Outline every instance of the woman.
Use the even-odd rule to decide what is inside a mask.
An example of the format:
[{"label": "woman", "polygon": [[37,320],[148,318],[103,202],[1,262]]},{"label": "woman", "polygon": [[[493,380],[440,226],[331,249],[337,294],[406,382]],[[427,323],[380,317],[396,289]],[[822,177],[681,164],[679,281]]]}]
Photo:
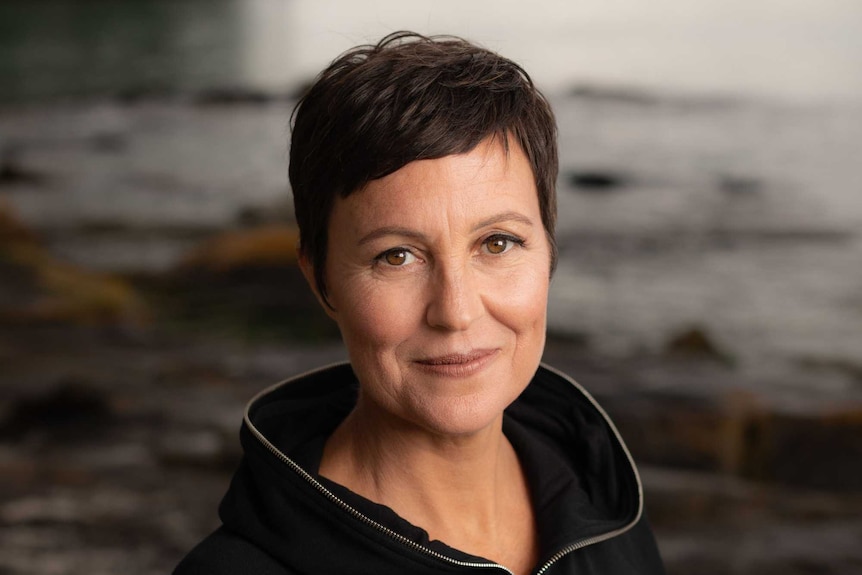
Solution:
[{"label": "woman", "polygon": [[643,518],[641,486],[631,458],[606,415],[584,391],[564,375],[539,365],[545,340],[547,294],[555,260],[556,129],[550,107],[520,67],[497,55],[456,38],[429,38],[402,32],[343,54],[321,74],[295,110],[289,171],[300,232],[300,266],[325,310],[340,328],[351,362],[306,374],[267,390],[250,402],[240,436],[246,453],[219,510],[224,525],[189,554],[176,570],[176,574],[393,573],[663,573],[651,531]]}]

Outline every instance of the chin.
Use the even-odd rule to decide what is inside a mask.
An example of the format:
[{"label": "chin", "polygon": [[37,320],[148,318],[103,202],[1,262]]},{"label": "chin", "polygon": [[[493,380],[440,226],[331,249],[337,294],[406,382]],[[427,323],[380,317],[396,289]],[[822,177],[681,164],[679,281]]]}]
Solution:
[{"label": "chin", "polygon": [[[511,385],[502,391],[498,386],[500,379],[486,375],[472,385],[473,389],[464,390],[460,393],[440,394],[438,389],[419,397],[411,397],[410,401],[400,405],[396,413],[409,422],[435,436],[463,437],[473,435],[493,427],[499,429],[503,412],[521,393],[529,380],[520,385]],[[469,385],[473,382],[458,382],[463,385]]]},{"label": "chin", "polygon": [[[366,422],[380,430],[403,431],[409,436],[466,437],[491,429],[500,430],[503,412],[526,388],[539,365],[544,337],[522,338],[520,350],[514,342],[479,349],[475,354],[462,357],[436,355],[441,361],[429,361],[412,350],[400,353],[354,354],[351,360],[361,388],[360,408],[367,414]],[[418,349],[433,349],[429,344]]]}]

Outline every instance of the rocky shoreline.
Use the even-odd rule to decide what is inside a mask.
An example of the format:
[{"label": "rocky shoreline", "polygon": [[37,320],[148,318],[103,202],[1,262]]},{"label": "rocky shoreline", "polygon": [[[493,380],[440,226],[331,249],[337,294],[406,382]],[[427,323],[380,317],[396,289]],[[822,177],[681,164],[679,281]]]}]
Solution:
[{"label": "rocky shoreline", "polygon": [[[345,358],[335,329],[315,303],[295,265],[295,233],[281,208],[272,203],[277,153],[263,159],[267,169],[231,174],[224,165],[191,179],[212,158],[171,158],[166,142],[184,150],[234,131],[235,142],[213,144],[215,156],[235,154],[243,141],[284,136],[269,123],[284,116],[283,102],[246,101],[234,95],[198,102],[198,117],[176,141],[152,136],[189,111],[155,108],[123,116],[110,107],[56,112],[60,128],[44,118],[15,119],[6,141],[23,145],[24,155],[7,152],[0,165],[0,227],[0,574],[165,573],[198,540],[217,524],[216,508],[240,454],[237,434],[245,402],[263,387],[307,369]],[[552,331],[544,360],[574,376],[595,395],[616,421],[643,472],[648,509],[671,574],[844,574],[862,570],[862,369],[856,360],[799,359],[799,370],[742,370],[705,326],[695,326],[675,332],[658,351],[611,355],[595,349],[587,334]],[[244,184],[257,193],[240,212],[219,203],[219,187]],[[604,173],[577,172],[572,177],[594,197],[616,184]],[[148,236],[176,239],[165,255],[138,253]],[[111,185],[127,186],[135,209],[110,204]],[[232,125],[231,106],[274,106]],[[736,195],[757,196],[758,186],[743,178],[726,183]],[[62,193],[93,189],[93,198],[63,203]],[[34,122],[49,133],[42,142],[25,137]],[[221,122],[214,132],[207,121],[214,118]]]},{"label": "rocky shoreline", "polygon": [[[244,403],[259,389],[292,374],[345,357],[337,342],[309,346],[289,341],[259,343],[215,338],[122,333],[110,328],[5,326],[0,334],[4,370],[0,382],[5,407],[0,425],[0,571],[7,573],[166,573],[190,546],[217,524],[216,508],[239,456],[238,429]],[[854,543],[862,533],[862,496],[858,438],[862,419],[847,408],[841,417],[815,413],[785,422],[774,412],[770,438],[752,444],[744,437],[749,423],[767,416],[750,401],[683,393],[686,377],[663,365],[622,365],[575,353],[551,342],[545,360],[574,374],[595,393],[616,420],[641,466],[649,513],[671,573],[851,573],[862,564],[862,551]],[[632,374],[650,371],[678,389],[655,391]],[[722,375],[722,368],[701,365],[690,373]]]}]

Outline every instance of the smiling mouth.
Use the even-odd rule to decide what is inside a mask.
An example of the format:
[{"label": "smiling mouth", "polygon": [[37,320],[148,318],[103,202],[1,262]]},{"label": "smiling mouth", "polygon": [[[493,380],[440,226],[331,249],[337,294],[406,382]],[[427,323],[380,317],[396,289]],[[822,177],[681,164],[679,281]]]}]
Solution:
[{"label": "smiling mouth", "polygon": [[497,353],[497,349],[482,349],[480,350],[473,350],[467,353],[458,353],[417,360],[415,363],[424,371],[437,375],[452,377],[463,377],[471,375],[479,371],[492,361]]}]

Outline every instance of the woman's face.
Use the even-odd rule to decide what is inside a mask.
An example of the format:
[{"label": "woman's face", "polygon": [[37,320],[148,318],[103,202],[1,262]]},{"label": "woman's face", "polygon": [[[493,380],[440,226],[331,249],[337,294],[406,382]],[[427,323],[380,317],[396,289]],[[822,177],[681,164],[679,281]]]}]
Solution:
[{"label": "woman's face", "polygon": [[533,175],[527,157],[513,140],[507,154],[500,142],[489,138],[467,154],[414,162],[335,203],[331,216],[326,271],[332,316],[338,324],[361,387],[360,406],[440,436],[476,433],[499,420],[503,411],[523,390],[535,372],[544,348],[550,263],[550,250],[541,218]]}]

